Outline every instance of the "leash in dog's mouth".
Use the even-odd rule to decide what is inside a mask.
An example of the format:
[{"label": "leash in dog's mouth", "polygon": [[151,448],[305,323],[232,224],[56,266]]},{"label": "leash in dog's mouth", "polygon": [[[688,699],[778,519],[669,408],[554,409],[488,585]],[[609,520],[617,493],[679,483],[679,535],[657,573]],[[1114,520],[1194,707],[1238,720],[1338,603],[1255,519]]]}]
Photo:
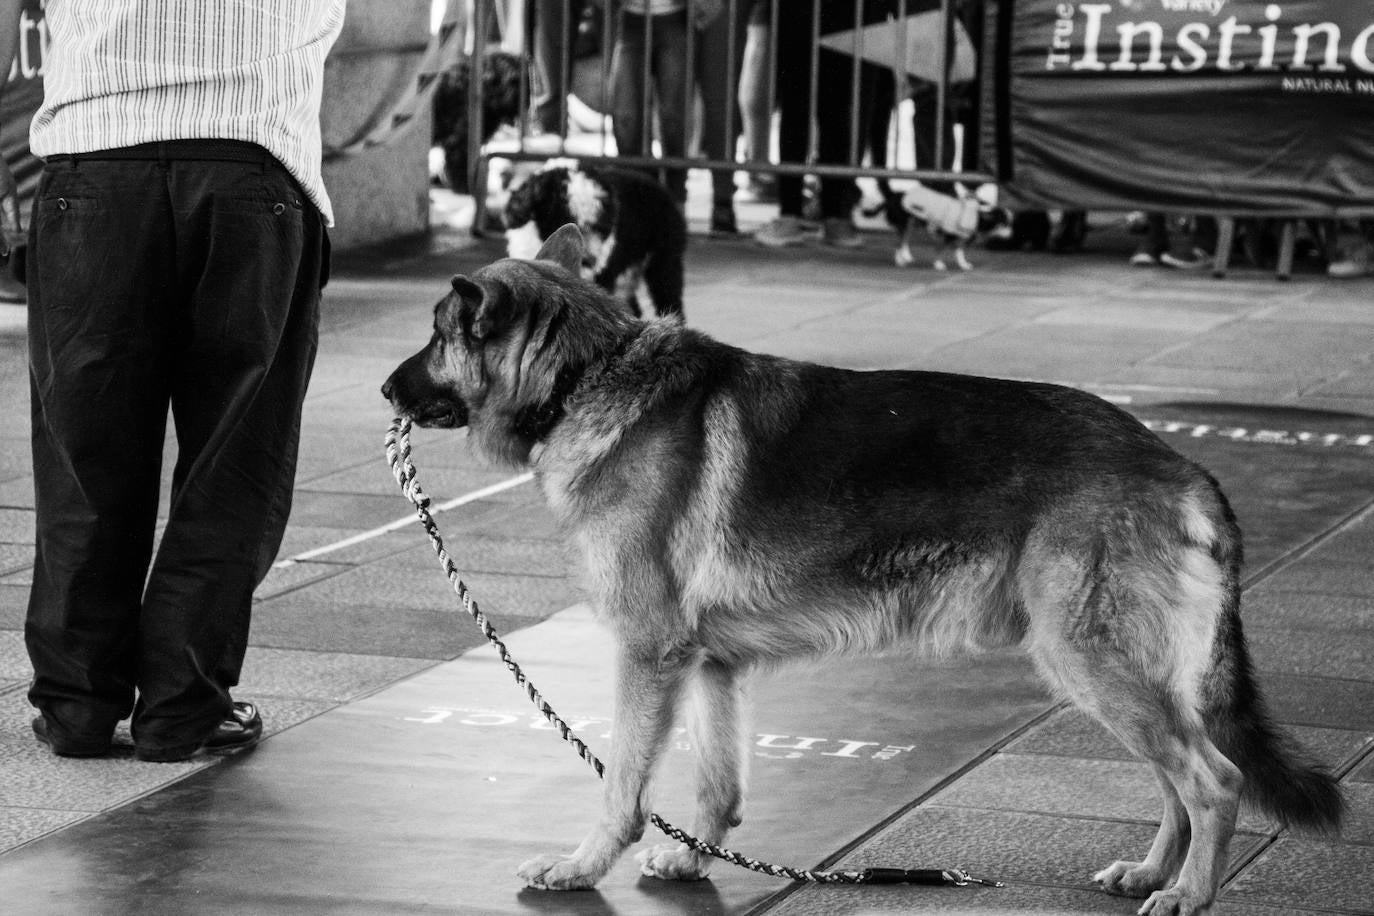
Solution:
[{"label": "leash in dog's mouth", "polygon": [[[604,765],[566,722],[550,706],[514,659],[485,615],[481,612],[448,553],[429,507],[430,499],[422,490],[412,461],[409,437],[412,421],[408,416],[394,419],[385,437],[385,453],[393,475],[405,496],[413,505],[443,569],[464,609],[472,618],[520,687],[543,716],[593,769],[599,777],[604,777]],[[697,851],[756,872],[799,882],[823,884],[870,885],[979,886],[1004,887],[1002,882],[976,877],[959,867],[914,869],[879,867],[839,871],[801,869],[765,862],[699,839],[674,826],[656,814],[650,814],[650,822],[666,835]]]}]

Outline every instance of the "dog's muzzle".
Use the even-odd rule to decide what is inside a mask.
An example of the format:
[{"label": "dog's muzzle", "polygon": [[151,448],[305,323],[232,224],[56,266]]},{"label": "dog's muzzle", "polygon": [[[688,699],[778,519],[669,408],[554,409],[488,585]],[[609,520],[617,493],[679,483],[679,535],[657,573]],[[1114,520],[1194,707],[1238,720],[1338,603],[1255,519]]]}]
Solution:
[{"label": "dog's muzzle", "polygon": [[396,414],[410,419],[415,425],[426,428],[461,428],[468,424],[469,415],[466,404],[453,393],[437,388],[416,362],[422,351],[401,364],[382,385],[380,394],[390,402]]}]

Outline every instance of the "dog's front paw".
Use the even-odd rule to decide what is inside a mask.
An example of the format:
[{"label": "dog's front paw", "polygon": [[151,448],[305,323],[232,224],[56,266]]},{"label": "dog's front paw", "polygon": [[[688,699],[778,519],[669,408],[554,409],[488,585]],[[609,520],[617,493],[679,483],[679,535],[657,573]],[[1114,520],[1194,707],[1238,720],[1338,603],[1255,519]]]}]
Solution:
[{"label": "dog's front paw", "polygon": [[896,266],[904,268],[910,266],[914,263],[915,258],[909,246],[904,243],[894,252],[894,262]]},{"label": "dog's front paw", "polygon": [[544,890],[576,890],[592,888],[600,876],[588,869],[572,856],[549,854],[536,857],[522,864],[517,870],[517,876],[521,878],[528,887]]},{"label": "dog's front paw", "polygon": [[1212,912],[1212,901],[1190,892],[1178,885],[1166,889],[1157,891],[1150,896],[1137,912],[1141,916],[1206,916]]},{"label": "dog's front paw", "polygon": [[711,858],[692,850],[685,844],[672,844],[666,843],[657,845],[636,854],[635,858],[639,863],[643,875],[668,880],[698,880],[706,877],[710,867]]},{"label": "dog's front paw", "polygon": [[1122,861],[1117,861],[1092,877],[1107,893],[1132,897],[1144,897],[1164,887],[1170,876],[1162,874],[1157,870],[1142,863]]}]

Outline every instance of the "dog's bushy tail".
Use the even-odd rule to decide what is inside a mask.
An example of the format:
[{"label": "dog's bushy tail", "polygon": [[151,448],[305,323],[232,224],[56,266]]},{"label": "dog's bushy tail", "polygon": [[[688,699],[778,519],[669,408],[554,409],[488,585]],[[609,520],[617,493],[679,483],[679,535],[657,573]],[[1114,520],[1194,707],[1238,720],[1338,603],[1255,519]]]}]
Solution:
[{"label": "dog's bushy tail", "polygon": [[1263,697],[1256,683],[1239,612],[1239,535],[1231,557],[1218,557],[1231,572],[1228,605],[1224,610],[1219,634],[1220,677],[1207,705],[1208,732],[1220,751],[1240,769],[1244,777],[1241,802],[1277,820],[1282,826],[1330,836],[1339,832],[1347,806],[1336,777],[1271,720]]}]

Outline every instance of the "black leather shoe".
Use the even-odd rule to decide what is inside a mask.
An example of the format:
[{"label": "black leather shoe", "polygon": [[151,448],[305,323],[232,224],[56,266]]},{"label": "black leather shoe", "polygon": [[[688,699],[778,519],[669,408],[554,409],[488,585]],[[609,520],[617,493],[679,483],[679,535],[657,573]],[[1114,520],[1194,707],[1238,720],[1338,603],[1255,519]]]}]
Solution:
[{"label": "black leather shoe", "polygon": [[220,723],[197,745],[153,749],[137,748],[136,755],[139,760],[150,762],[177,762],[191,759],[202,754],[226,756],[249,750],[259,742],[262,732],[262,719],[254,704],[247,702],[234,702],[228,717]]},{"label": "black leather shoe", "polygon": [[92,758],[104,756],[111,751],[111,740],[107,737],[103,739],[53,739],[49,732],[46,720],[41,714],[32,719],[32,729],[37,740],[49,746],[53,753],[58,756],[80,758]]}]

